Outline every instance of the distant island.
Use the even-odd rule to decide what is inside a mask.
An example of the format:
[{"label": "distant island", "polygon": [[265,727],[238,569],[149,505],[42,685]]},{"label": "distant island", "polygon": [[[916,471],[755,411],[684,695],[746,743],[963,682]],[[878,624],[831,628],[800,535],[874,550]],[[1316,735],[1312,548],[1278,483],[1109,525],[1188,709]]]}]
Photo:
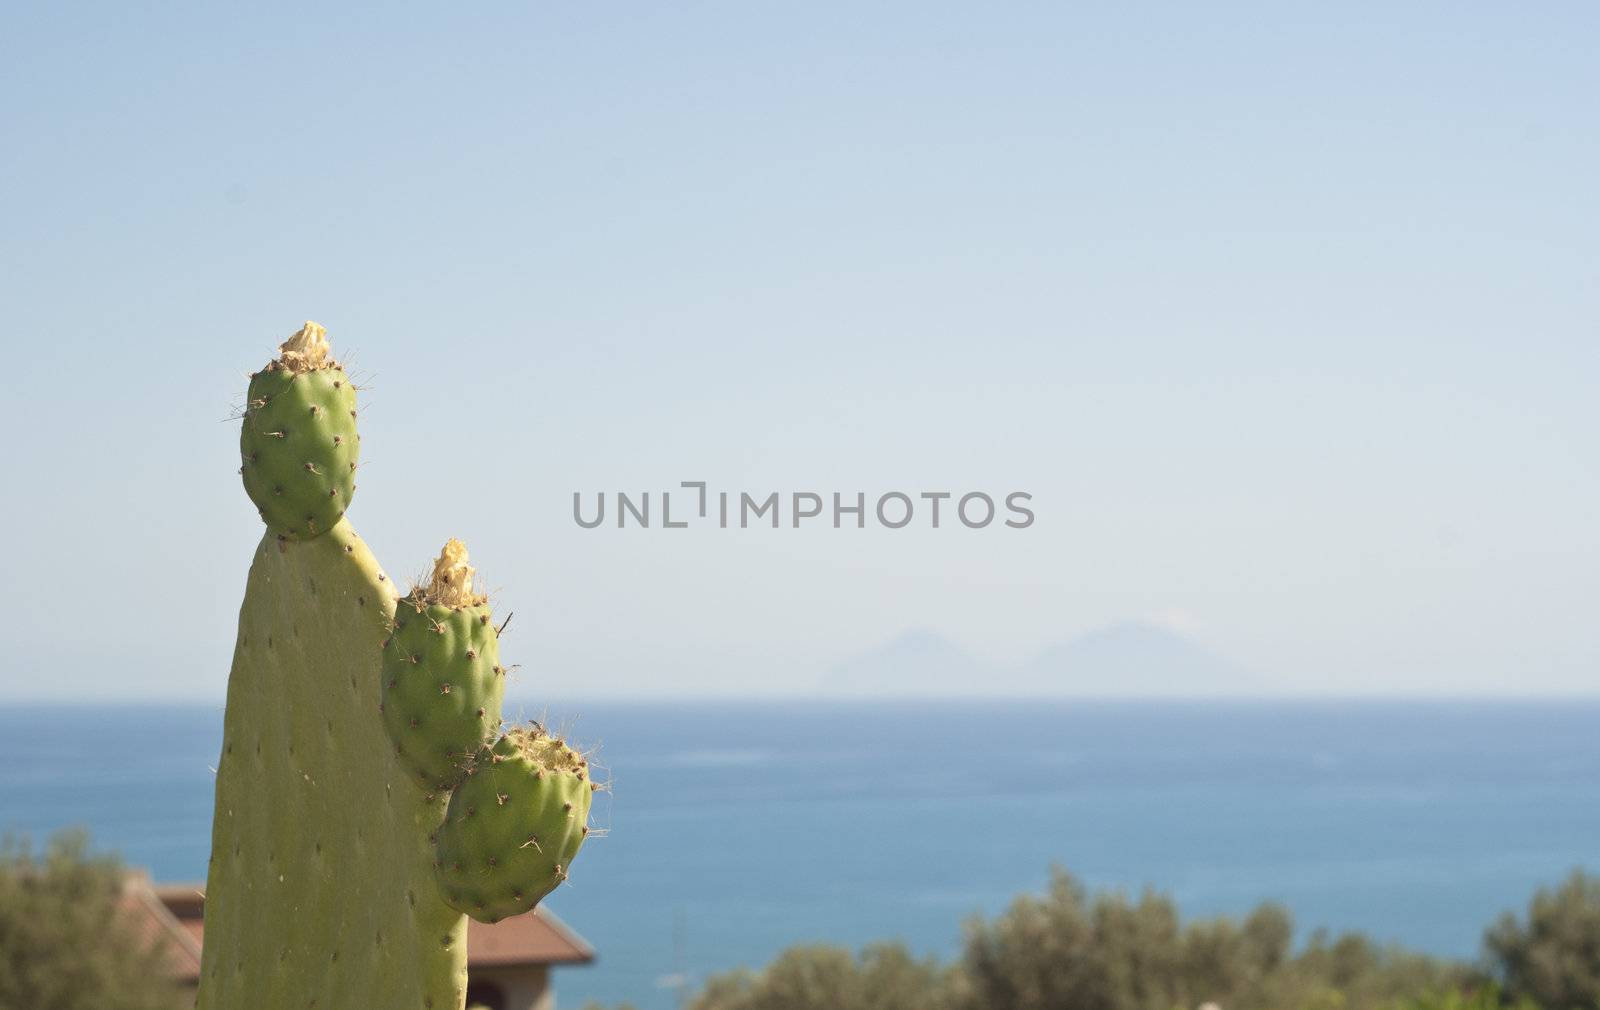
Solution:
[{"label": "distant island", "polygon": [[1147,621],[1122,621],[1080,635],[1048,648],[1024,664],[986,664],[944,636],[926,629],[911,630],[877,648],[838,663],[818,682],[822,693],[849,695],[937,695],[1192,696],[1261,694],[1267,687],[1261,679],[1174,630]]}]

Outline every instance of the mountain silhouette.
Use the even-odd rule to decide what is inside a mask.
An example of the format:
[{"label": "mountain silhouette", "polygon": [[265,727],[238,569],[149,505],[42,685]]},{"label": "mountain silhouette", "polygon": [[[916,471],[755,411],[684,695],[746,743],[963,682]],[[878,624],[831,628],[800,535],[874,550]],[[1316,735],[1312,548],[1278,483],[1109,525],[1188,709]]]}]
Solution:
[{"label": "mountain silhouette", "polygon": [[913,629],[874,649],[836,664],[819,685],[827,693],[858,694],[972,694],[974,685],[983,681],[983,669],[976,659],[963,649],[937,633],[924,629]]},{"label": "mountain silhouette", "polygon": [[1252,693],[1263,687],[1256,678],[1183,635],[1165,627],[1141,621],[1124,621],[1087,633],[1045,650],[1022,670],[1022,684],[1047,692],[1088,695],[1199,695]]}]

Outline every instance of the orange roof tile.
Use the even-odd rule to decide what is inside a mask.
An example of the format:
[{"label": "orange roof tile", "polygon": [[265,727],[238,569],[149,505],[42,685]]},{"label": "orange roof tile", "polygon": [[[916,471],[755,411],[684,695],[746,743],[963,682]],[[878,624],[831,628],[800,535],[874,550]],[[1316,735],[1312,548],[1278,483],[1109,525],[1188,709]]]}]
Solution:
[{"label": "orange roof tile", "polygon": [[122,900],[122,909],[141,940],[152,945],[164,940],[164,954],[170,975],[180,980],[191,981],[199,979],[201,949],[198,936],[189,931],[161,900],[143,875],[133,874],[126,879]]},{"label": "orange roof tile", "polygon": [[485,965],[588,963],[594,960],[594,950],[550,911],[536,907],[531,914],[518,915],[490,925],[468,919],[468,966]]}]

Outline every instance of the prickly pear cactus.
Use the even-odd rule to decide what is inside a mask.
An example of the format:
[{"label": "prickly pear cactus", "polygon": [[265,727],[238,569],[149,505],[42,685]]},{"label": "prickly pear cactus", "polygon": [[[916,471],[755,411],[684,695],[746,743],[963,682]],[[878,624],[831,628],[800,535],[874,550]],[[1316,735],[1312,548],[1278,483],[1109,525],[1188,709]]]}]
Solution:
[{"label": "prickly pear cactus", "polygon": [[332,528],[345,511],[354,492],[359,443],[356,427],[356,390],[339,364],[331,358],[324,327],[310,321],[280,347],[282,355],[251,376],[240,436],[241,470],[244,486],[267,526],[291,539],[309,539]]},{"label": "prickly pear cactus", "polygon": [[[397,594],[369,551],[341,516],[350,486],[324,499],[297,486],[284,513],[247,466],[246,481],[271,526],[255,550],[240,616],[217,774],[198,1007],[206,1010],[461,1010],[465,992],[465,919],[443,903],[433,880],[431,835],[441,822],[446,798],[419,792],[397,760],[378,714],[381,643],[390,635]],[[311,355],[302,364],[327,361],[322,329],[309,323],[267,373],[280,391],[245,418],[245,445],[261,445],[260,472],[331,480],[355,452],[348,384],[329,366],[297,370],[295,355]],[[317,435],[303,435],[290,424],[283,439],[253,443],[250,435],[283,428],[296,418]],[[310,461],[315,470],[296,470],[268,449],[298,452],[284,458],[297,466]]]},{"label": "prickly pear cactus", "polygon": [[487,597],[474,591],[472,570],[463,542],[453,539],[445,545],[427,585],[416,587],[396,605],[393,629],[382,650],[382,716],[396,753],[427,791],[448,791],[461,778],[463,765],[499,731],[505,677]]},{"label": "prickly pear cactus", "polygon": [[445,901],[475,919],[491,923],[532,909],[538,901],[566,880],[573,860],[589,832],[587,820],[595,787],[585,758],[561,740],[552,737],[537,725],[510,731],[478,754],[468,774],[451,796],[444,824],[438,829],[435,871]]}]

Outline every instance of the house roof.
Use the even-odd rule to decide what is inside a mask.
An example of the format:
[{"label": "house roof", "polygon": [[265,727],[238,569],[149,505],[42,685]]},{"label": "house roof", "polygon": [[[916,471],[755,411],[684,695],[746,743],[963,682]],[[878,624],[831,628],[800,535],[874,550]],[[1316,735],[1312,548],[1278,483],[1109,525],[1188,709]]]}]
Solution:
[{"label": "house roof", "polygon": [[152,946],[165,940],[163,953],[170,975],[180,979],[197,979],[199,975],[201,950],[198,931],[190,932],[157,896],[146,877],[141,874],[131,874],[125,881],[121,904],[122,911],[141,941]]},{"label": "house roof", "polygon": [[[490,924],[468,920],[468,968],[591,963],[595,956],[593,949],[551,912],[538,907],[534,911]],[[203,886],[196,884],[152,884],[138,874],[129,877],[127,907],[141,913],[139,929],[149,937],[164,935],[174,941],[167,946],[174,976],[183,980],[198,980],[203,929]]]},{"label": "house roof", "polygon": [[588,963],[594,960],[594,950],[550,911],[537,907],[529,914],[518,915],[490,925],[468,918],[468,966],[500,966],[530,964],[565,964]]}]

